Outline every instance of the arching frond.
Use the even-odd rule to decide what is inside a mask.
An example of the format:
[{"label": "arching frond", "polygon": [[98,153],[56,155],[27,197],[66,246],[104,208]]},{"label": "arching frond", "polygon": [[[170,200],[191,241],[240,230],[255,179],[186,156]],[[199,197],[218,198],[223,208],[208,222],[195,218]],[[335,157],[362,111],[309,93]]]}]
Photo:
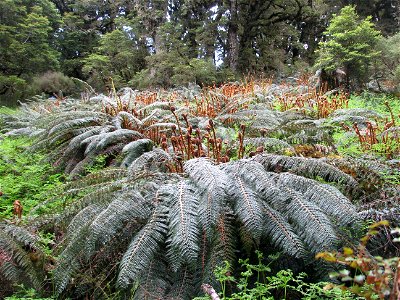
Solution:
[{"label": "arching frond", "polygon": [[210,238],[215,230],[221,214],[226,204],[228,195],[226,186],[230,184],[228,176],[218,167],[211,164],[210,160],[203,158],[189,160],[185,163],[184,168],[185,171],[196,185],[200,194],[199,201],[199,220],[202,227],[206,230],[208,239]]},{"label": "arching frond", "polygon": [[123,128],[122,125],[125,120],[129,123],[133,125],[137,128],[139,128],[143,126],[143,122],[130,113],[124,111],[120,111],[114,119],[114,124],[117,129],[121,129]]},{"label": "arching frond", "polygon": [[163,299],[167,291],[170,286],[170,276],[167,274],[170,272],[167,267],[167,264],[164,258],[160,255],[156,255],[153,259],[145,269],[141,272],[137,281],[139,283],[138,287],[133,296],[133,299],[138,300],[142,300]]},{"label": "arching frond", "polygon": [[182,180],[176,185],[165,185],[160,192],[160,198],[170,203],[168,234],[167,247],[167,256],[170,262],[171,267],[175,271],[185,264],[194,267],[197,261],[199,250],[199,241],[200,231],[198,225],[198,201],[196,192],[189,182]]},{"label": "arching frond", "polygon": [[142,196],[135,191],[128,190],[122,192],[117,199],[113,200],[108,206],[108,207],[98,214],[91,224],[89,230],[90,234],[87,238],[86,252],[86,256],[90,257],[93,253],[95,249],[96,243],[105,244],[112,238],[115,236],[116,232],[122,228],[127,222],[133,219],[147,219],[150,214],[150,209],[149,205]]},{"label": "arching frond", "polygon": [[290,172],[311,178],[315,178],[319,177],[328,182],[335,182],[348,189],[356,189],[358,184],[356,180],[339,169],[319,159],[315,159],[296,157],[292,157],[277,155],[271,155],[265,154],[263,155],[257,155],[254,160],[262,164],[267,171],[282,172]]},{"label": "arching frond", "polygon": [[[96,141],[95,149],[98,151],[104,149],[111,144],[116,144],[123,141],[130,141],[134,139],[140,139],[145,137],[140,133],[136,131],[127,129],[117,129],[117,130],[105,133],[99,135]],[[87,156],[90,151],[86,150],[85,153]]]},{"label": "arching frond", "polygon": [[262,206],[262,211],[264,215],[264,223],[265,221],[264,229],[265,231],[264,235],[272,240],[273,244],[279,249],[281,249],[286,253],[294,257],[298,258],[302,258],[306,256],[306,251],[304,246],[299,236],[295,232],[291,225],[283,218],[281,214],[270,207],[264,202]]},{"label": "arching frond", "polygon": [[130,174],[133,174],[140,171],[145,170],[149,171],[162,169],[168,162],[172,162],[172,159],[168,153],[161,149],[155,148],[154,150],[147,152],[143,154],[132,162],[132,164],[128,167]]},{"label": "arching frond", "polygon": [[235,251],[238,240],[233,222],[234,220],[233,213],[229,209],[225,208],[223,214],[220,215],[217,225],[217,229],[210,242],[205,234],[205,230],[204,228],[201,242],[200,259],[199,257],[198,269],[196,273],[195,280],[197,288],[204,283],[208,283],[215,286],[217,282],[214,273],[216,267],[223,265],[224,261],[227,261],[233,264],[235,261]]},{"label": "arching frond", "polygon": [[[7,279],[14,283],[22,283],[40,290],[40,287],[43,277],[30,259],[29,255],[30,251],[34,251],[39,258],[44,257],[40,247],[37,242],[38,239],[27,230],[21,227],[5,223],[0,223],[0,253],[2,254],[2,258],[0,261],[0,273]],[[26,247],[31,248],[31,250],[25,250]]]},{"label": "arching frond", "polygon": [[146,152],[151,151],[153,148],[153,142],[149,139],[139,139],[137,140],[129,143],[124,146],[122,150],[122,154],[126,156],[125,157],[123,161],[121,162],[121,166],[123,166],[127,167],[132,164],[132,162]]},{"label": "arching frond", "polygon": [[194,292],[193,279],[193,275],[190,267],[185,266],[180,269],[174,273],[172,280],[172,285],[169,291],[165,297],[166,300],[183,300],[190,299]]},{"label": "arching frond", "polygon": [[284,213],[290,224],[292,224],[295,231],[310,248],[316,253],[325,249],[333,249],[339,240],[337,236],[333,225],[326,215],[322,212],[318,206],[304,199],[304,198],[301,194],[286,187],[284,183],[278,182],[278,185],[288,196],[284,203],[281,204],[280,211]]},{"label": "arching frond", "polygon": [[233,182],[228,186],[231,197],[234,199],[234,211],[238,218],[244,225],[246,229],[253,237],[256,243],[258,243],[262,235],[263,226],[263,219],[261,207],[260,202],[261,200],[258,194],[249,186],[245,182],[241,176],[239,169],[240,169],[240,164],[232,164],[227,166],[226,172],[230,174],[231,179]]},{"label": "arching frond", "polygon": [[122,288],[126,288],[131,282],[137,280],[140,273],[150,266],[153,260],[153,259],[165,238],[167,230],[167,211],[161,207],[158,207],[155,211],[147,224],[136,234],[124,255],[121,261],[119,273],[117,281],[117,285]]},{"label": "arching frond", "polygon": [[286,149],[290,150],[294,153],[294,148],[288,143],[286,141],[274,138],[262,137],[258,137],[260,138],[245,138],[243,142],[245,146],[251,145],[255,147],[259,147],[262,146],[266,152],[272,152],[281,151]]}]

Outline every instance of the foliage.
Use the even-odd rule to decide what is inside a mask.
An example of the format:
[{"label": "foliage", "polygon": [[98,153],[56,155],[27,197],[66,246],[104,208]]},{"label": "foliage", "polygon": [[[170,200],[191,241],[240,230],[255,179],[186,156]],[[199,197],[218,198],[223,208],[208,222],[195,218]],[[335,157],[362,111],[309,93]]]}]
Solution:
[{"label": "foliage", "polygon": [[[273,261],[265,265],[262,253],[257,252],[258,264],[250,264],[249,259],[239,260],[240,267],[241,271],[238,280],[232,274],[232,266],[226,261],[224,266],[217,266],[214,273],[222,288],[221,299],[225,300],[244,299],[290,299],[294,298],[299,299],[356,299],[350,292],[344,291],[337,287],[323,288],[328,284],[324,282],[314,283],[306,283],[307,276],[304,272],[296,275],[290,269],[278,271],[275,275],[268,275],[271,271],[270,265]],[[234,284],[233,292],[229,297],[225,291],[226,288]],[[210,299],[209,297],[197,297],[192,300],[201,300]],[[270,257],[273,259],[277,259],[279,257]]]},{"label": "foliage", "polygon": [[51,300],[55,298],[51,298],[47,297],[44,298],[39,295],[38,294],[36,290],[32,288],[26,288],[22,285],[19,285],[18,287],[18,291],[11,296],[3,298],[6,300],[23,300],[21,299],[30,300]]},{"label": "foliage", "polygon": [[[339,286],[342,290],[347,290],[356,295],[362,296],[366,299],[385,299],[390,296],[390,299],[397,299],[399,292],[399,257],[394,257],[385,259],[380,256],[372,256],[367,249],[367,243],[377,235],[381,226],[388,226],[388,221],[381,221],[370,226],[367,234],[362,238],[360,243],[357,248],[344,247],[342,252],[324,252],[320,253],[315,257],[321,258],[329,262],[336,263],[348,267],[340,272],[330,274],[334,278],[339,278],[344,284]],[[392,233],[399,233],[398,229]]]},{"label": "foliage", "polygon": [[342,110],[335,112],[332,116],[332,122],[341,125],[342,130],[338,130],[335,139],[340,153],[351,155],[358,155],[362,153],[370,153],[390,159],[394,159],[400,155],[398,125],[400,121],[399,98],[391,96],[379,96],[366,93],[359,96],[352,96],[349,102],[349,110],[346,111]]},{"label": "foliage", "polygon": [[9,137],[4,137],[0,142],[0,191],[2,192],[0,210],[0,218],[8,217],[12,216],[13,202],[18,199],[22,204],[24,209],[23,212],[25,216],[32,208],[49,197],[54,193],[54,189],[60,186],[64,177],[60,174],[52,174],[52,169],[50,165],[42,162],[44,156],[38,153],[34,154],[25,152],[31,144],[32,140],[28,138],[22,137],[15,138]]},{"label": "foliage", "polygon": [[[166,295],[172,295],[175,283],[184,284],[188,292],[209,278],[215,264],[227,258],[234,259],[236,251],[241,251],[241,242],[250,249],[256,247],[276,247],[294,258],[306,258],[309,253],[316,253],[321,249],[335,247],[340,240],[333,223],[333,219],[345,224],[355,223],[358,218],[350,203],[335,189],[305,178],[285,173],[278,175],[266,172],[260,163],[245,160],[216,166],[205,159],[193,159],[185,163],[184,168],[190,178],[151,172],[139,173],[139,165],[139,159],[133,163],[127,174],[107,171],[73,184],[66,192],[89,191],[86,195],[66,206],[65,216],[76,215],[70,223],[63,252],[59,256],[54,278],[59,294],[69,287],[68,283],[78,269],[85,270],[87,263],[95,267],[91,276],[99,276],[96,270],[105,263],[112,266],[116,263],[111,257],[100,255],[116,250],[121,260],[116,285],[123,289],[130,288],[132,284],[139,284],[139,289],[134,296],[141,298],[154,281],[164,282]],[[188,276],[170,285],[168,277],[160,271],[160,267],[170,269],[173,277],[183,273]],[[329,205],[323,203],[320,197],[329,196],[331,200]],[[153,266],[153,259],[166,262],[162,265]],[[299,190],[294,181],[301,181],[304,190]],[[115,240],[124,241],[116,248],[112,248]],[[346,207],[347,214],[343,215],[337,207]],[[79,261],[80,253],[84,254],[84,261]],[[287,203],[286,207],[281,206],[282,201]],[[240,244],[234,236],[240,236]],[[152,276],[144,275],[151,270]],[[191,277],[199,271],[199,276]],[[235,227],[235,222],[241,226]]]},{"label": "foliage", "polygon": [[70,78],[59,72],[53,72],[49,71],[41,75],[33,77],[30,87],[33,91],[34,94],[40,94],[44,93],[50,96],[56,96],[61,98],[68,95],[75,94],[78,92],[78,87],[76,83]]},{"label": "foliage", "polygon": [[[374,64],[376,75],[378,82],[384,85],[382,89],[386,87],[389,88],[389,91],[396,91],[396,86],[398,87],[400,80],[400,31],[399,33],[385,38],[383,37],[378,41],[377,48],[381,54],[377,58]],[[397,87],[397,93],[399,90]]]},{"label": "foliage", "polygon": [[378,54],[374,49],[379,37],[379,32],[375,29],[370,16],[362,21],[357,14],[354,6],[347,6],[341,9],[340,14],[334,16],[325,33],[327,40],[319,43],[318,58],[316,65],[321,68],[331,71],[341,67],[346,73],[348,80],[347,84],[358,86],[366,82],[370,73],[369,66],[373,60]]},{"label": "foliage", "polygon": [[[377,160],[370,157],[344,157],[337,152],[331,134],[343,122],[347,124],[377,121],[386,114],[389,122],[393,114],[396,123],[398,111],[395,98],[382,98],[366,94],[348,97],[344,95],[317,95],[305,79],[274,83],[270,80],[249,80],[202,88],[196,84],[168,90],[138,91],[127,88],[117,91],[111,82],[109,95],[87,96],[80,100],[69,98],[52,101],[36,97],[34,102],[22,104],[19,114],[2,115],[2,130],[8,134],[3,141],[19,141],[11,136],[28,136],[34,139],[26,153],[40,153],[39,160],[48,162],[59,171],[69,175],[72,180],[61,186],[55,183],[55,190],[48,190],[36,196],[39,204],[24,217],[19,227],[32,231],[44,255],[43,266],[38,274],[39,282],[54,268],[53,255],[58,257],[51,281],[59,297],[86,297],[181,298],[186,299],[198,294],[203,283],[219,288],[212,271],[225,260],[233,263],[258,249],[265,255],[279,251],[286,253],[286,259],[278,262],[278,269],[292,268],[295,275],[305,269],[316,271],[315,280],[320,280],[327,269],[313,260],[314,254],[320,251],[339,249],[343,244],[355,242],[360,228],[360,221],[385,217],[398,220],[397,200],[399,193],[396,177],[396,160]],[[298,277],[283,271],[269,283],[286,284],[289,295],[297,284],[287,280]],[[6,241],[22,248],[19,255],[28,255],[33,251],[6,230],[4,234]],[[275,109],[276,103],[291,105],[282,111]],[[365,103],[366,108],[356,109],[357,101]],[[46,281],[43,294],[50,290],[50,282]],[[248,282],[247,292],[254,288],[252,279]],[[281,295],[282,289],[274,287],[273,292]],[[27,270],[26,265],[18,266],[17,271]],[[25,279],[26,286],[31,287],[33,283]],[[306,292],[318,291],[319,285]],[[386,100],[392,102],[389,112]],[[383,237],[375,243],[385,243]],[[369,105],[380,112],[367,109]],[[391,246],[385,253],[394,252]]]},{"label": "foliage", "polygon": [[0,51],[0,59],[2,62],[2,67],[0,75],[0,94],[3,97],[13,97],[14,92],[18,97],[25,96],[23,90],[32,75],[42,73],[48,70],[54,70],[59,67],[58,54],[52,45],[54,31],[60,20],[60,18],[52,2],[47,0],[35,1],[31,2],[6,0],[1,2],[0,7],[2,14],[0,29],[0,38],[2,41]]},{"label": "foliage", "polygon": [[[139,88],[159,86],[169,87],[191,82],[206,84],[239,78],[244,74],[269,75],[285,75],[289,72],[295,76],[298,71],[304,71],[303,66],[312,65],[318,43],[325,40],[324,32],[328,25],[327,20],[348,2],[344,1],[269,0],[265,1],[256,0],[250,3],[246,0],[228,1],[204,0],[177,0],[172,3],[163,0],[151,1],[122,1],[102,2],[77,0],[71,1],[34,1],[8,0],[2,2],[1,12],[2,68],[0,79],[1,100],[7,103],[12,95],[17,100],[31,95],[36,91],[27,89],[33,76],[40,76],[48,71],[60,71],[67,76],[88,81],[97,91],[106,91],[110,86],[109,76],[118,88],[130,83]],[[357,5],[356,10],[363,18],[372,14],[372,20],[385,35],[397,33],[399,14],[398,7],[389,0],[351,1]],[[365,73],[361,64],[355,65],[359,74]],[[359,49],[346,53],[354,56]],[[383,56],[390,60],[389,52]]]},{"label": "foliage", "polygon": [[120,88],[127,85],[136,72],[144,68],[145,62],[144,60],[147,55],[145,45],[140,41],[131,39],[127,32],[117,29],[108,33],[107,33],[100,38],[98,47],[96,52],[92,53],[88,57],[84,59],[83,73],[88,76],[88,83],[100,90],[106,86],[111,90],[110,78],[112,78],[116,87]]}]

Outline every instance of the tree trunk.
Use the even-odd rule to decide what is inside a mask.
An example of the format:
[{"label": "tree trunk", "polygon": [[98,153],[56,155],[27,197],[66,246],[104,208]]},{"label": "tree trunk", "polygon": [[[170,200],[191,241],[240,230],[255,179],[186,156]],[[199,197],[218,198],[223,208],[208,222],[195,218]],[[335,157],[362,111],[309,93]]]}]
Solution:
[{"label": "tree trunk", "polygon": [[238,9],[237,0],[230,0],[229,3],[230,18],[228,26],[228,47],[227,51],[228,53],[227,58],[227,62],[228,66],[233,72],[237,72],[238,62],[239,47],[238,32]]}]

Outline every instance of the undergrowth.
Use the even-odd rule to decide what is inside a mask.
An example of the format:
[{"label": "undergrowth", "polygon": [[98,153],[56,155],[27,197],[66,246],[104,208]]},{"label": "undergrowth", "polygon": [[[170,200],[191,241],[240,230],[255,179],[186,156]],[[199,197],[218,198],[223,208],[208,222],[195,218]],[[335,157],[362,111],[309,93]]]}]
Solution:
[{"label": "undergrowth", "polygon": [[0,140],[0,189],[1,193],[0,202],[0,219],[12,217],[13,209],[13,202],[19,200],[23,207],[23,215],[25,215],[34,207],[53,195],[57,187],[61,186],[64,180],[64,175],[52,172],[52,168],[50,164],[43,161],[44,155],[37,153],[26,152],[27,147],[31,145],[32,140],[26,137],[2,137]]}]

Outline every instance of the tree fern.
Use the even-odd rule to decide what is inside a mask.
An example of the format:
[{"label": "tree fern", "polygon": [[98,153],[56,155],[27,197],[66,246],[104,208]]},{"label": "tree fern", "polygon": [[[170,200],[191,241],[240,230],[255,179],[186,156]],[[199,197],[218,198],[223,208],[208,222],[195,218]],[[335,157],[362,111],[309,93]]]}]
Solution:
[{"label": "tree fern", "polygon": [[[166,262],[172,276],[183,281],[171,283],[169,277],[155,277],[153,282],[163,282],[164,297],[182,297],[179,286],[195,287],[203,283],[193,278],[210,280],[213,268],[225,258],[233,261],[240,241],[251,248],[269,243],[276,249],[280,249],[292,257],[304,259],[321,250],[335,248],[340,240],[335,221],[351,225],[359,220],[351,204],[337,189],[307,178],[287,173],[273,173],[255,160],[245,160],[217,165],[204,158],[194,159],[185,163],[186,178],[179,175],[157,173],[158,160],[147,159],[152,152],[146,152],[140,157],[148,167],[136,169],[135,164],[115,182],[99,179],[95,177],[81,180],[89,185],[75,183],[70,186],[75,192],[85,188],[91,192],[76,202],[79,207],[87,207],[72,220],[69,232],[77,233],[66,239],[65,249],[61,255],[57,273],[58,291],[61,292],[74,272],[86,264],[82,261],[72,260],[73,254],[81,253],[89,259],[97,252],[108,247],[110,241],[118,237],[127,223],[137,223],[131,228],[133,237],[121,261],[117,282],[119,288],[126,289],[136,282],[140,296],[145,292],[140,285],[149,281],[143,277],[154,262],[156,257]],[[341,209],[347,209],[348,215],[343,217]],[[182,267],[187,277],[180,277]],[[96,185],[104,185],[100,190]],[[327,172],[324,177],[331,178]],[[72,207],[66,211],[74,212]]]}]

